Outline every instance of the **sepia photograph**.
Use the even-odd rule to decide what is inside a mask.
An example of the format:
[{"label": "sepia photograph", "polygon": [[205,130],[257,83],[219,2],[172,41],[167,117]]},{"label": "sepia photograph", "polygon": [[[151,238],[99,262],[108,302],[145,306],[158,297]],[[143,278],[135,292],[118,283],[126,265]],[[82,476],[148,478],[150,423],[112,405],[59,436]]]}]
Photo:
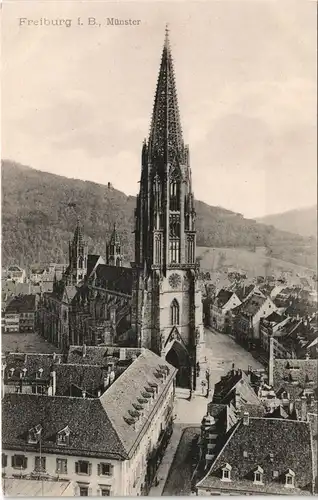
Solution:
[{"label": "sepia photograph", "polygon": [[318,495],[318,322],[317,223],[317,2],[312,0],[132,0],[126,1],[34,0],[3,0],[1,8],[2,75],[1,80],[1,397],[2,497],[80,497],[310,495]]}]

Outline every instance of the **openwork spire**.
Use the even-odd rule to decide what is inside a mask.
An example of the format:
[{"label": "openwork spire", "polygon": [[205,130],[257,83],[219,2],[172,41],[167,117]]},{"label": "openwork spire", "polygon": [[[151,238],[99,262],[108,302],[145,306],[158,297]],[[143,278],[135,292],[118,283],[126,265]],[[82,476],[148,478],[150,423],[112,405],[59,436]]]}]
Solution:
[{"label": "openwork spire", "polygon": [[79,217],[77,217],[77,223],[74,234],[73,243],[73,244],[77,245],[81,245],[83,241],[82,231],[80,223]]},{"label": "openwork spire", "polygon": [[116,244],[120,242],[120,239],[117,231],[116,224],[115,222],[113,226],[113,231],[111,235],[110,242],[110,244]]},{"label": "openwork spire", "polygon": [[179,113],[173,63],[169,39],[169,31],[167,26],[166,28],[165,37],[156,91],[152,119],[149,140],[149,150],[155,158],[159,158],[167,162],[172,162],[176,155],[180,157],[183,152],[183,145],[182,132]]}]

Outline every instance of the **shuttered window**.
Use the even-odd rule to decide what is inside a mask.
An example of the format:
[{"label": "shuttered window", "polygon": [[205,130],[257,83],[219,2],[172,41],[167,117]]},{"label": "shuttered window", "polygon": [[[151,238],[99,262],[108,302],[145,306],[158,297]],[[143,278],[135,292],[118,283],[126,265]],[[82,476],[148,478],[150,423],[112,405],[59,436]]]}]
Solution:
[{"label": "shuttered window", "polygon": [[57,458],[56,461],[56,473],[61,474],[67,474],[67,459],[61,459]]},{"label": "shuttered window", "polygon": [[91,475],[92,471],[92,464],[87,461],[83,461],[81,460],[75,463],[75,471],[78,475],[79,474]]},{"label": "shuttered window", "polygon": [[112,471],[113,467],[111,464],[107,463],[102,463],[98,464],[98,475],[106,476],[110,476],[112,475]]},{"label": "shuttered window", "polygon": [[2,453],[2,468],[7,467],[7,455],[4,453]]},{"label": "shuttered window", "polygon": [[18,469],[26,469],[27,467],[27,457],[26,457],[23,455],[13,455],[12,458],[11,463],[12,461],[12,467]]}]

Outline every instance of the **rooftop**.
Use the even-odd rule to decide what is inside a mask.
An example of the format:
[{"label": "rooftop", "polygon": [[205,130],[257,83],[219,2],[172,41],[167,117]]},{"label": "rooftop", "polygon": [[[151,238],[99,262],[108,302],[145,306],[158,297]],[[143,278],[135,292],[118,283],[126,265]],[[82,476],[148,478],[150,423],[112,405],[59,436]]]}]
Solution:
[{"label": "rooftop", "polygon": [[[229,433],[225,444],[212,464],[207,474],[196,486],[202,488],[224,490],[232,490],[242,492],[277,494],[312,494],[313,472],[313,456],[311,442],[310,424],[306,422],[281,419],[248,417],[247,421],[242,418]],[[295,488],[285,488],[285,475],[290,469],[295,473]],[[222,469],[227,463],[231,468],[231,481],[222,481]],[[258,469],[263,471],[262,483],[254,484],[254,472]]]},{"label": "rooftop", "polygon": [[[28,443],[29,430],[40,424],[42,426],[41,443],[43,452],[124,459],[130,456],[150,422],[156,408],[160,405],[162,396],[176,374],[176,369],[160,357],[148,350],[144,351],[113,383],[100,398],[80,397],[47,396],[19,393],[5,394],[2,404],[3,449],[12,449],[35,450],[37,445]],[[64,448],[57,443],[57,434],[67,427],[70,431],[69,444]],[[86,367],[82,370],[92,370],[92,377],[98,370],[103,371],[100,367]]]},{"label": "rooftop", "polygon": [[17,313],[30,312],[34,312],[36,307],[36,296],[34,295],[18,295],[10,300],[6,308],[6,313]]}]

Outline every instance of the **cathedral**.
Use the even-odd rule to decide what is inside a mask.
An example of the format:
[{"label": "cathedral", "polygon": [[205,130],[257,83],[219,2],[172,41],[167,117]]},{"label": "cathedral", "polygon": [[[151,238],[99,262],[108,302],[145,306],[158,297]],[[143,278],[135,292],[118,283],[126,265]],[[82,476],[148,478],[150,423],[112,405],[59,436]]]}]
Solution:
[{"label": "cathedral", "polygon": [[[199,265],[196,261],[196,245],[195,214],[188,146],[184,144],[180,120],[173,64],[168,33],[166,29],[149,136],[142,144],[140,189],[135,210],[135,260],[130,267],[124,267],[120,238],[115,226],[106,248],[106,259],[96,255],[90,255],[83,239],[79,220],[69,248],[69,265],[61,282],[56,283],[52,294],[48,294],[43,303],[67,304],[67,312],[61,315],[69,324],[63,327],[64,336],[59,343],[65,347],[70,344],[97,343],[107,343],[149,348],[178,368],[177,385],[196,388],[201,377],[200,368],[204,362],[204,333],[202,319],[202,303],[199,282]],[[42,312],[50,324],[52,317],[47,314],[48,305],[43,305]],[[44,332],[46,321],[42,319]]]},{"label": "cathedral", "polygon": [[184,144],[179,113],[173,63],[167,29],[165,38],[156,91],[149,138],[142,145],[140,191],[137,197],[137,205],[135,213],[135,261],[132,265],[135,277],[134,281],[132,323],[137,335],[139,345],[150,349],[162,356],[179,369],[178,378],[180,385],[195,386],[197,368],[203,360],[204,334],[202,322],[202,304],[198,278],[198,265],[196,261],[196,247],[195,214],[188,146]]}]

